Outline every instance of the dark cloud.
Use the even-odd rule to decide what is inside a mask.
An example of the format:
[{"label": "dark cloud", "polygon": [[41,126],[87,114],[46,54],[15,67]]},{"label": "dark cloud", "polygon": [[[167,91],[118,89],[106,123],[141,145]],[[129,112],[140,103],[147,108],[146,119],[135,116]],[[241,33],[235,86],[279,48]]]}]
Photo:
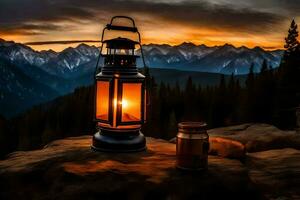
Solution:
[{"label": "dark cloud", "polygon": [[10,24],[2,24],[1,28],[0,29],[2,33],[18,34],[29,35],[40,35],[45,33],[50,30],[61,30],[62,27],[54,24],[19,24],[14,23]]},{"label": "dark cloud", "polygon": [[[155,24],[166,23],[178,23],[186,25],[206,28],[219,29],[238,32],[239,31],[255,33],[260,32],[270,32],[270,27],[274,27],[281,24],[286,18],[276,13],[261,11],[249,8],[236,8],[233,1],[229,1],[231,4],[213,4],[206,1],[189,1],[173,3],[171,0],[170,3],[132,0],[127,1],[123,0],[33,0],[0,0],[0,32],[9,30],[13,31],[13,29],[9,28],[9,24],[17,24],[22,25],[34,22],[40,22],[53,23],[64,20],[71,21],[89,20],[95,22],[103,23],[109,19],[112,15],[120,14],[131,15],[145,15],[150,16],[154,20],[149,23]],[[32,31],[34,27],[24,26],[22,30]],[[40,31],[53,30],[51,27],[41,27]],[[142,20],[139,24],[143,24]],[[38,33],[36,29],[34,33]]]},{"label": "dark cloud", "polygon": [[94,16],[88,11],[80,6],[72,6],[72,0],[60,0],[62,1],[56,0],[0,0],[0,23],[17,23],[30,22],[41,21],[45,22],[49,21],[66,20],[71,20],[74,18],[90,18]]},{"label": "dark cloud", "polygon": [[281,4],[281,6],[283,6],[287,8],[287,10],[289,10],[292,14],[296,14],[299,15],[300,9],[300,0],[278,0]]},{"label": "dark cloud", "polygon": [[83,43],[100,43],[100,40],[67,40],[65,41],[48,41],[32,42],[23,43],[26,45],[32,45],[30,46],[38,45],[42,45],[57,44],[68,44]]},{"label": "dark cloud", "polygon": [[[232,7],[226,6],[216,5],[189,3],[190,4],[178,5],[175,6],[165,5],[164,8],[158,5],[157,10],[157,15],[167,20],[171,20],[175,22],[180,22],[184,24],[203,27],[206,27],[214,29],[222,29],[235,31],[252,32],[266,32],[269,27],[273,25],[281,24],[281,16],[275,14],[260,12],[254,10],[248,9],[235,9],[231,6]],[[164,12],[164,9],[174,10],[174,13],[170,12]]]},{"label": "dark cloud", "polygon": [[[292,18],[298,16],[299,16],[300,8],[300,0],[252,0],[248,2],[250,5],[256,9],[265,9],[272,10],[274,13],[279,12],[290,18]],[[235,1],[237,0],[233,0]]]},{"label": "dark cloud", "polygon": [[278,14],[267,12],[258,11],[250,9],[238,9],[232,4],[221,5],[219,4],[213,4],[206,1],[189,1],[177,3],[155,3],[147,1],[128,1],[106,0],[102,1],[102,5],[99,6],[98,1],[92,0],[86,2],[82,5],[80,0],[73,0],[74,5],[86,7],[97,12],[97,8],[109,11],[114,14],[135,14],[137,13],[141,15],[145,14],[153,16],[153,23],[159,24],[161,20],[195,26],[208,27],[208,28],[246,31],[253,32],[264,32],[270,27],[281,23],[284,18]]},{"label": "dark cloud", "polygon": [[263,49],[271,51],[281,49],[284,47],[282,46],[261,46],[262,49],[263,47]]}]

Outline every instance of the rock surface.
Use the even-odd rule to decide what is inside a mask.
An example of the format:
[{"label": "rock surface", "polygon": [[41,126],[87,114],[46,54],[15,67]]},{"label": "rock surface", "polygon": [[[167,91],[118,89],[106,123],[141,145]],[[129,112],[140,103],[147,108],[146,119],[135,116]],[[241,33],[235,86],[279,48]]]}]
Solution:
[{"label": "rock surface", "polygon": [[283,149],[271,150],[261,152],[251,153],[247,155],[246,163],[249,170],[249,176],[253,183],[264,192],[266,197],[269,199],[300,199],[300,151],[294,149],[288,148]]},{"label": "rock surface", "polygon": [[[159,139],[147,138],[147,151],[138,153],[125,154],[127,153],[118,154],[95,152],[90,150],[91,136],[74,137],[52,142],[42,149],[33,151],[14,152],[5,160],[0,161],[0,199],[111,199],[220,199],[300,199],[300,150],[296,150],[299,136],[292,132],[281,131],[269,125],[261,124],[245,124],[245,125],[209,130],[210,141],[217,153],[223,157],[209,155],[209,162],[208,171],[199,173],[184,172],[176,169],[176,148],[174,144]],[[245,153],[242,161],[234,159],[222,158],[228,156],[240,158],[236,153],[241,151],[245,147],[249,151],[253,150],[253,153]],[[261,149],[272,149],[270,150],[257,152]],[[259,145],[254,145],[256,141]]]},{"label": "rock surface", "polygon": [[208,171],[199,173],[193,173],[180,171],[175,168],[176,157],[175,156],[175,145],[165,141],[151,138],[147,138],[147,151],[145,152],[126,154],[117,154],[94,152],[90,150],[91,136],[84,136],[82,137],[70,138],[54,141],[41,150],[18,152],[12,153],[6,160],[0,161],[0,199],[122,199],[215,199],[219,197],[226,199],[260,199],[263,195],[257,190],[253,186],[248,176],[248,170],[240,161],[227,159],[214,156],[209,156],[209,166]]},{"label": "rock surface", "polygon": [[238,141],[244,144],[247,152],[255,152],[268,150],[273,149],[277,149],[290,147],[291,148],[300,149],[300,134],[297,134],[296,131],[284,131],[279,129],[274,126],[266,124],[241,124],[243,125],[234,126],[219,128],[208,130],[208,133],[211,138],[218,137]]}]

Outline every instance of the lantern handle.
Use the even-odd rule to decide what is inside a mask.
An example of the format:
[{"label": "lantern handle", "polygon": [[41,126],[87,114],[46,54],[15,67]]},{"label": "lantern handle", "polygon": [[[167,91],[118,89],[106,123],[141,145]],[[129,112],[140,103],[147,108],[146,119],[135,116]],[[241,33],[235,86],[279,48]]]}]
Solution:
[{"label": "lantern handle", "polygon": [[122,18],[130,20],[132,23],[132,27],[135,28],[136,28],[134,19],[130,17],[126,16],[123,16],[119,15],[121,16],[116,16],[112,17],[110,24],[111,26],[113,22],[116,18]]},{"label": "lantern handle", "polygon": [[[138,34],[138,45],[140,46],[141,54],[143,62],[143,65],[145,69],[146,65],[144,57],[143,49],[141,43],[141,37],[139,32],[136,26],[135,27],[135,22],[133,18],[126,16],[115,16],[111,18],[110,24],[107,24],[105,28],[104,28],[102,32],[101,43],[102,43],[101,46],[99,54],[97,61],[94,77],[95,77],[98,71],[98,67],[101,55],[102,56],[103,56],[102,52],[103,48],[103,44],[105,32],[107,30],[125,31],[133,32]],[[130,20],[132,23],[132,27],[122,26],[113,25],[113,21],[118,18],[122,18]]]},{"label": "lantern handle", "polygon": [[[141,43],[141,39],[140,34],[136,26],[135,27],[135,22],[133,18],[126,16],[113,16],[109,24],[108,23],[104,29],[103,28],[101,42],[102,44],[104,41],[104,36],[105,30],[109,30],[122,31],[127,31],[129,32],[138,33],[139,37],[139,43]],[[113,21],[118,18],[122,18],[130,20],[132,23],[132,27],[126,26],[113,25]]]},{"label": "lantern handle", "polygon": [[[134,20],[130,17],[126,16],[116,16],[112,17],[112,18],[110,22],[111,23],[106,25],[106,26],[108,30],[114,30],[125,31],[134,32],[138,32],[137,28],[136,28]],[[130,20],[132,23],[132,27],[125,26],[113,25],[113,21],[118,18],[121,18]]]}]

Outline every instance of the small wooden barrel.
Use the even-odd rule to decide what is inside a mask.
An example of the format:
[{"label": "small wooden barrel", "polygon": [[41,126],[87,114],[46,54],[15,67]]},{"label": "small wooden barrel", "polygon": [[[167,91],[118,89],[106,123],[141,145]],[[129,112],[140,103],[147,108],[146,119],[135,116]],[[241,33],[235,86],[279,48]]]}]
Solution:
[{"label": "small wooden barrel", "polygon": [[177,161],[177,168],[187,170],[203,170],[207,169],[208,159],[209,141],[209,137],[207,133],[207,127],[206,123],[202,122],[183,122],[178,124],[178,130],[176,147]]}]

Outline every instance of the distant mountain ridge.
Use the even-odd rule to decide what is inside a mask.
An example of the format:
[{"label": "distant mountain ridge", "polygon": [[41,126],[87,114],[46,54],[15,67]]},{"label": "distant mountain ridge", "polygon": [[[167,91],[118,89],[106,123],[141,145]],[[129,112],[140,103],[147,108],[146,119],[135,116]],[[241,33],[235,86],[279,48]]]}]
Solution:
[{"label": "distant mountain ridge", "polygon": [[[28,46],[10,41],[0,41],[0,57],[4,57],[12,62],[16,62],[22,64],[28,64],[36,66],[50,74],[65,78],[71,78],[73,74],[77,69],[78,66],[84,65],[91,61],[94,63],[99,53],[99,49],[94,46],[89,46],[85,44],[80,44],[75,48],[69,47],[64,50],[60,52],[56,52],[52,50],[44,51],[36,51],[29,47]],[[93,69],[96,66],[92,66]]]},{"label": "distant mountain ridge", "polygon": [[[95,67],[99,51],[98,47],[81,44],[74,48],[70,47],[60,52],[56,52],[51,50],[43,51],[36,51],[25,45],[11,41],[6,41],[0,38],[0,100],[1,114],[9,117],[26,109],[34,105],[48,101],[56,97],[72,92],[75,88],[92,84],[94,80],[94,75]],[[236,75],[248,73],[250,65],[253,63],[255,67],[255,71],[259,73],[261,63],[265,60],[275,68],[279,65],[282,54],[282,50],[270,51],[266,51],[258,47],[251,49],[244,47],[237,48],[227,44],[222,46],[208,47],[204,45],[196,45],[192,43],[183,43],[176,46],[151,44],[143,46],[147,65],[151,68],[154,76],[161,80],[180,80],[181,81],[196,72],[195,78],[201,78],[200,84],[214,84],[217,80],[219,76],[210,73],[236,74]],[[137,65],[142,66],[140,58]],[[100,64],[103,61],[101,57]]]},{"label": "distant mountain ridge", "polygon": [[[263,60],[266,60],[268,64],[274,68],[279,66],[283,52],[282,50],[267,51],[259,47],[249,48],[244,46],[240,47],[234,47],[233,45],[227,44],[220,46],[209,47],[203,44],[199,45],[185,42],[179,45],[173,46],[165,44],[162,45],[154,44],[143,45],[147,65],[151,68],[161,68],[174,69],[186,71],[208,72],[239,75],[240,74],[248,74],[250,65],[254,63],[254,71],[259,72]],[[55,52],[51,50],[45,51],[36,51],[25,45],[2,40],[0,43],[0,57],[5,55],[7,59],[16,62],[26,62],[39,68],[51,74],[64,78],[74,78],[93,71],[100,51],[97,47],[84,44],[80,44],[75,48],[69,47],[60,52]],[[140,59],[138,64],[141,64]]]},{"label": "distant mountain ridge", "polygon": [[[88,59],[87,57],[91,57],[91,52],[92,47],[83,44],[78,46],[77,48],[69,48],[59,53],[55,52],[51,50],[47,51],[36,51],[25,45],[10,41],[0,40],[0,109],[0,115],[10,117],[27,109],[34,105],[48,101],[62,95],[73,92],[75,88],[92,84],[95,65],[93,62],[86,72],[87,67],[77,67],[83,63],[86,64],[90,60],[95,60],[96,55],[95,55]],[[79,71],[78,69],[83,69]]]},{"label": "distant mountain ridge", "polygon": [[205,45],[196,45],[192,43],[183,43],[176,46],[151,44],[143,46],[148,65],[153,68],[169,68],[187,71],[210,72],[214,73],[231,74],[239,75],[242,74],[247,74],[252,63],[254,66],[254,71],[259,72],[263,61],[266,60],[269,66],[275,68],[279,66],[283,52],[282,50],[267,51],[259,47],[256,47],[252,49],[244,46],[240,47],[234,47],[233,45],[227,44],[220,46],[209,47]]}]

